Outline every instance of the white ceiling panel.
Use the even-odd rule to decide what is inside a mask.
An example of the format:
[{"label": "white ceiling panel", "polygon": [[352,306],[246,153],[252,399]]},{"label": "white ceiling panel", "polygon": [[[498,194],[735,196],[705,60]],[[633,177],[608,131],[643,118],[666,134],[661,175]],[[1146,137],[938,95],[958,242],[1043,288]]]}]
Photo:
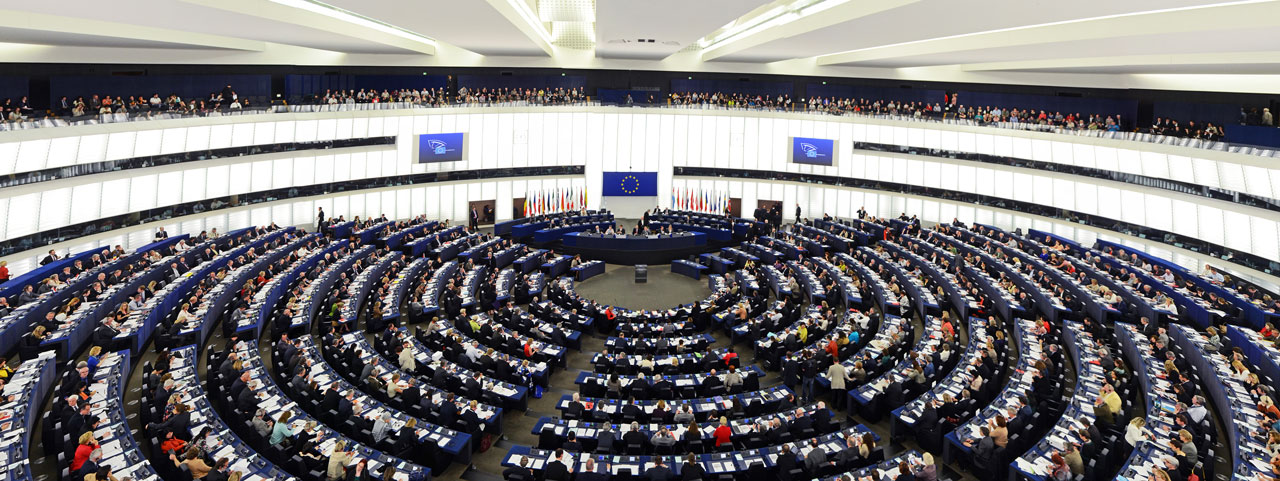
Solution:
[{"label": "white ceiling panel", "polygon": [[545,56],[545,53],[487,2],[483,0],[432,0],[409,2],[398,0],[330,0],[333,5],[404,28],[483,55],[506,56]]},{"label": "white ceiling panel", "polygon": [[651,0],[647,1],[603,0],[597,4],[597,35],[596,56],[605,58],[662,59],[694,43],[697,39],[738,17],[766,3],[766,0]]},{"label": "white ceiling panel", "polygon": [[924,0],[869,17],[774,41],[718,59],[724,61],[754,62],[813,56],[991,30],[1103,16],[1214,3],[1203,0],[1139,0],[1124,2],[1093,0],[1062,2],[1047,0]]}]

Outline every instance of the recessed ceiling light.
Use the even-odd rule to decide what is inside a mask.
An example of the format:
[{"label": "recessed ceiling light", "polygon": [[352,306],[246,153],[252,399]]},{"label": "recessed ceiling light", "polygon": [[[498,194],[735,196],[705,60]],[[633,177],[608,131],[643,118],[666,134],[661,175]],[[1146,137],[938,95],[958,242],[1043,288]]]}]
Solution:
[{"label": "recessed ceiling light", "polygon": [[368,17],[325,3],[313,0],[269,0],[274,3],[315,13],[356,25],[372,29],[409,40],[426,44],[434,47],[438,46],[435,39]]}]

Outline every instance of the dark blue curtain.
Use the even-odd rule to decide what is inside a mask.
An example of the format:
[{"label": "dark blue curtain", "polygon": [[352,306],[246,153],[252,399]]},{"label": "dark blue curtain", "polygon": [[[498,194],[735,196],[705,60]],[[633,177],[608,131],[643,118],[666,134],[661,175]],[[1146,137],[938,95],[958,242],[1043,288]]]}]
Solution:
[{"label": "dark blue curtain", "polygon": [[1242,125],[1230,123],[1225,123],[1225,140],[1231,143],[1275,148],[1280,147],[1280,129],[1274,127]]},{"label": "dark blue curtain", "polygon": [[459,75],[458,80],[458,86],[473,90],[478,89],[517,88],[525,89],[586,88],[586,76],[558,76],[554,75],[542,76],[493,76],[471,75]]},{"label": "dark blue curtain", "polygon": [[1003,109],[1023,109],[1043,110],[1051,114],[1058,112],[1065,114],[1078,113],[1083,115],[1098,114],[1106,116],[1121,116],[1124,128],[1133,127],[1137,114],[1137,101],[1125,99],[1066,97],[1058,96],[981,92],[959,91],[958,103],[968,107],[999,107]]},{"label": "dark blue curtain", "polygon": [[817,97],[822,98],[884,100],[890,100],[912,102],[942,103],[945,92],[941,90],[911,89],[906,89],[894,87],[876,87],[837,85],[807,84],[806,89],[807,98]]},{"label": "dark blue curtain", "polygon": [[661,104],[665,103],[665,97],[660,91],[644,90],[606,89],[597,89],[597,95],[600,102],[606,104],[625,104],[627,95],[631,95],[634,104],[647,104],[650,96],[654,96],[654,103]]},{"label": "dark blue curtain", "polygon": [[29,95],[29,80],[25,77],[4,77],[0,76],[0,102],[4,99],[11,99],[16,103],[23,97]]},{"label": "dark blue curtain", "polygon": [[348,90],[371,89],[382,90],[447,88],[448,77],[444,75],[286,75],[285,80],[285,96],[291,102],[300,102],[309,96],[322,96],[327,90]]},{"label": "dark blue curtain", "polygon": [[1170,118],[1175,120],[1182,124],[1191,121],[1201,124],[1211,122],[1218,125],[1233,124],[1240,124],[1240,106],[1231,104],[1214,104],[1179,102],[1155,102],[1153,106],[1153,117]]},{"label": "dark blue curtain", "polygon": [[793,95],[794,87],[791,82],[762,82],[731,80],[690,79],[673,79],[671,83],[671,91],[678,93],[720,93],[754,95],[776,97],[780,95]]},{"label": "dark blue curtain", "polygon": [[70,99],[80,96],[88,97],[92,95],[133,96],[141,95],[150,98],[152,94],[158,94],[163,97],[172,94],[178,95],[184,99],[199,98],[207,98],[212,92],[219,92],[229,84],[239,97],[250,99],[255,104],[262,105],[267,101],[271,91],[271,79],[269,75],[228,75],[208,76],[186,75],[165,75],[161,76],[74,76],[54,77],[50,78],[50,105],[55,105],[60,96],[66,96]]}]

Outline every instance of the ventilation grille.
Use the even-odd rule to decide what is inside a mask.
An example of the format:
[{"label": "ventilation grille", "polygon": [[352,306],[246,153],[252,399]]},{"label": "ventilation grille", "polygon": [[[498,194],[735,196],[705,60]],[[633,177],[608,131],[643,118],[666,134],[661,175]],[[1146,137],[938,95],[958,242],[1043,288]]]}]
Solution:
[{"label": "ventilation grille", "polygon": [[596,41],[595,23],[596,15],[596,5],[595,0],[538,0],[537,5],[540,20],[550,25],[552,44],[562,48],[581,50],[589,50],[594,49]]}]

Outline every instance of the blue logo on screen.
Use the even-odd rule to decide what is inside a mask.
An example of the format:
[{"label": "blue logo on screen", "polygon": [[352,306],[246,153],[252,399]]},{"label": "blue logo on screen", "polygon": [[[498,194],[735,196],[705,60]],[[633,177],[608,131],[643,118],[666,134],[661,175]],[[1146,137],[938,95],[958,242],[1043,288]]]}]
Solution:
[{"label": "blue logo on screen", "polygon": [[424,134],[419,136],[418,162],[422,163],[458,161],[463,160],[464,133],[445,133],[443,134]]},{"label": "blue logo on screen", "polygon": [[443,155],[447,153],[447,145],[445,142],[438,140],[429,140],[428,143],[432,150],[435,155]]},{"label": "blue logo on screen", "polygon": [[811,158],[816,158],[822,155],[818,151],[817,147],[809,143],[801,143],[800,146],[806,157]]}]

